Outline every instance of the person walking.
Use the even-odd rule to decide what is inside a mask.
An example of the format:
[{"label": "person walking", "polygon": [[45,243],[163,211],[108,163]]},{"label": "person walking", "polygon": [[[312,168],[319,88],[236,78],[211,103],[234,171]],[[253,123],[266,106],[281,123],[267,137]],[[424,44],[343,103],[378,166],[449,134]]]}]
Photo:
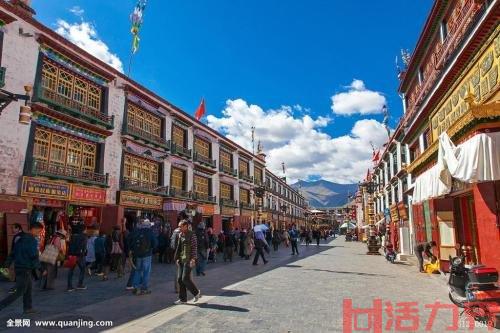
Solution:
[{"label": "person walking", "polygon": [[95,240],[98,238],[93,234],[87,239],[86,248],[86,258],[85,256],[87,271],[89,276],[92,276],[93,271],[95,271],[96,267],[95,245]]},{"label": "person walking", "polygon": [[265,265],[268,261],[265,258],[264,253],[264,249],[266,242],[264,233],[261,228],[256,230],[258,231],[254,231],[254,236],[255,240],[254,240],[256,251],[256,253],[253,261],[253,265],[257,265],[258,263],[259,256],[261,257]]},{"label": "person walking", "polygon": [[162,227],[158,236],[158,262],[161,263],[167,263],[167,250],[169,246],[170,241],[168,233],[168,229],[164,227]]},{"label": "person walking", "polygon": [[37,312],[32,308],[32,270],[40,267],[39,256],[39,252],[37,245],[36,237],[39,236],[43,226],[39,223],[35,222],[30,229],[30,233],[25,233],[19,224],[15,226],[17,229],[16,240],[9,255],[4,263],[4,267],[7,268],[14,262],[14,268],[16,279],[15,291],[0,301],[0,311],[12,303],[18,298],[23,296],[23,313],[28,314]]},{"label": "person walking", "polygon": [[124,266],[123,268],[123,247],[122,234],[119,225],[113,227],[113,230],[111,236],[112,245],[111,246],[111,268],[116,270],[117,274],[117,278],[121,278],[123,275]]},{"label": "person walking", "polygon": [[231,263],[232,261],[234,245],[234,233],[230,230],[228,233],[224,235],[223,244],[224,242],[224,255],[223,257],[225,263],[228,259]]},{"label": "person walking", "polygon": [[313,238],[317,240],[316,241],[317,246],[321,245],[320,244],[321,234],[319,230],[317,229],[315,229],[313,233]]},{"label": "person walking", "polygon": [[205,269],[207,262],[207,254],[209,246],[208,241],[208,237],[207,233],[205,229],[205,224],[206,223],[202,222],[198,224],[196,232],[197,244],[197,257],[198,259],[196,265],[196,272],[197,276],[205,276]]},{"label": "person walking", "polygon": [[94,244],[96,263],[96,275],[103,277],[105,276],[104,268],[106,252],[105,242],[106,240],[106,235],[102,232],[100,232],[99,236],[95,239]]},{"label": "person walking", "polygon": [[425,252],[425,255],[429,258],[430,258],[433,263],[437,260],[437,257],[433,254],[433,250],[437,245],[438,244],[434,241],[429,241],[431,242],[424,242],[417,244],[414,248],[415,255],[417,256],[419,268],[419,272],[423,273],[425,272],[423,266],[423,255]]},{"label": "person walking", "polygon": [[193,302],[197,302],[201,296],[201,291],[196,286],[191,279],[191,270],[196,264],[197,256],[198,252],[197,247],[198,242],[195,233],[189,230],[187,221],[184,220],[179,223],[180,231],[179,239],[174,258],[178,267],[177,280],[179,284],[179,299],[173,304],[185,304],[187,301],[187,290],[189,290],[194,296]]},{"label": "person walking", "polygon": [[57,257],[55,258],[55,262],[44,262],[43,265],[42,284],[41,282],[42,290],[54,290],[54,282],[57,275],[57,265],[59,261],[64,261],[66,254],[66,246],[65,239],[67,234],[65,230],[58,230],[52,237],[50,241],[49,240],[49,245],[53,246],[56,251],[57,249]]},{"label": "person walking", "polygon": [[292,255],[299,254],[298,247],[298,242],[299,234],[296,228],[295,224],[293,224],[288,232],[289,236],[291,240],[292,250]]},{"label": "person walking", "polygon": [[272,242],[274,251],[277,251],[280,243],[281,241],[280,234],[279,230],[275,229],[274,230],[272,234]]},{"label": "person walking", "polygon": [[[289,247],[290,243],[290,237],[289,233],[286,229],[284,230],[283,231],[281,236],[284,243],[287,248]],[[298,231],[297,234],[298,236]]]},{"label": "person walking", "polygon": [[[181,220],[179,220],[178,226],[172,233],[170,240],[170,246],[174,254],[172,258],[175,264],[175,251],[176,251],[180,235],[181,230],[179,226]],[[176,272],[175,276],[174,283],[175,292],[178,293],[179,291],[179,285],[177,279],[178,270],[178,266],[176,264]]]},{"label": "person walking", "polygon": [[151,272],[152,254],[157,245],[157,239],[154,235],[151,229],[151,223],[149,219],[141,219],[136,229],[131,237],[130,251],[131,251],[130,255],[134,269],[133,286],[133,293],[136,295],[141,295],[150,294],[151,292],[149,288],[149,280]]},{"label": "person walking", "polygon": [[72,233],[70,241],[68,248],[68,260],[73,263],[69,271],[67,279],[67,291],[71,292],[75,290],[72,283],[74,270],[77,266],[79,270],[78,284],[76,289],[80,290],[84,290],[88,288],[84,285],[85,269],[86,263],[87,237],[84,232],[85,232],[85,226],[82,221],[81,223],[75,223],[72,228]]},{"label": "person walking", "polygon": [[244,228],[241,232],[238,240],[239,244],[239,253],[240,258],[245,258],[245,241],[247,232]]}]

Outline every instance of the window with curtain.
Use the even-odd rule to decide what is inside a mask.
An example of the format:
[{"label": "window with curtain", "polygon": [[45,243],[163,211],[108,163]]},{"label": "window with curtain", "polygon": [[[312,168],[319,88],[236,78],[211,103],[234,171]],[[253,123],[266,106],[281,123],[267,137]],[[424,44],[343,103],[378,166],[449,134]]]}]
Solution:
[{"label": "window with curtain", "polygon": [[136,181],[148,184],[152,186],[158,185],[159,181],[158,174],[159,176],[159,164],[155,162],[151,161],[128,154],[124,154],[124,171],[123,176],[124,180]]},{"label": "window with curtain", "polygon": [[170,186],[175,189],[178,190],[184,190],[185,188],[185,172],[184,170],[173,167],[171,169],[171,181]]},{"label": "window with curtain", "polygon": [[255,167],[254,168],[254,176],[256,180],[262,182],[263,175],[262,170],[261,168]]},{"label": "window with curtain", "polygon": [[210,150],[210,143],[200,138],[196,137],[195,136],[194,143],[196,152],[201,156],[206,157],[204,158],[209,158],[211,157]]},{"label": "window with curtain", "polygon": [[248,162],[244,160],[240,159],[239,160],[239,170],[240,174],[249,175],[249,173]]},{"label": "window with curtain", "polygon": [[186,146],[185,142],[187,141],[185,140],[186,134],[186,130],[176,125],[172,125],[172,140],[177,146],[184,147]]},{"label": "window with curtain", "polygon": [[145,132],[153,136],[160,138],[161,136],[161,126],[162,122],[161,118],[146,111],[140,108],[133,104],[129,103],[127,106],[127,122],[128,126],[134,129]]},{"label": "window with curtain", "polygon": [[232,185],[231,185],[224,183],[220,183],[220,196],[222,199],[226,199],[231,200],[232,198],[233,189]]}]

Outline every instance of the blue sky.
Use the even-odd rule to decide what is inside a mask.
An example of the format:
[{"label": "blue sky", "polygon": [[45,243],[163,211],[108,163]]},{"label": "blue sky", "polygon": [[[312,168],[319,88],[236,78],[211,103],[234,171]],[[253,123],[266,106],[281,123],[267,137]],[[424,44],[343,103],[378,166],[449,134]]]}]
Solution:
[{"label": "blue sky", "polygon": [[[361,126],[356,130],[356,124],[368,124],[369,119],[379,131],[383,116],[372,107],[332,112],[332,96],[353,91],[371,92],[374,100],[366,100],[366,104],[381,103],[380,96],[384,97],[391,113],[390,126],[394,129],[401,114],[401,102],[397,94],[398,80],[396,76],[395,59],[401,48],[413,49],[432,4],[432,0],[382,0],[378,1],[300,0],[171,0],[167,1],[149,0],[146,8],[139,52],[134,56],[132,64],[132,77],[187,112],[194,113],[201,97],[205,96],[210,125],[226,133],[241,144],[248,146],[249,133],[247,125],[234,123],[250,119],[235,116],[236,110],[254,117],[262,117],[263,125],[256,124],[258,135],[269,149],[272,164],[276,169],[291,149],[300,149],[305,139],[284,134],[281,138],[274,137],[279,130],[265,129],[267,121],[282,121],[290,123],[288,130],[311,132],[308,138],[319,136],[329,147],[316,147],[316,152],[327,155],[323,160],[311,159],[311,163],[323,164],[308,173],[303,178],[319,177],[340,182],[351,182],[360,177],[361,170],[366,170],[371,149],[360,151],[352,165],[332,165],[344,155],[334,155],[337,145],[350,142],[337,138],[362,136],[369,127]],[[38,20],[55,29],[62,18],[69,25],[89,22],[97,38],[109,47],[109,52],[115,54],[127,69],[131,43],[129,15],[137,1],[131,0],[87,1],[65,0],[33,0]],[[288,163],[294,178],[299,178],[301,165],[299,156]],[[362,143],[373,142],[377,147],[383,143],[381,137],[366,138]],[[354,169],[353,173],[337,176],[345,168]],[[252,111],[252,106],[257,106],[263,112]],[[84,11],[75,14],[75,6]],[[334,171],[324,171],[331,164]],[[367,94],[359,94],[359,98],[365,98]]]}]

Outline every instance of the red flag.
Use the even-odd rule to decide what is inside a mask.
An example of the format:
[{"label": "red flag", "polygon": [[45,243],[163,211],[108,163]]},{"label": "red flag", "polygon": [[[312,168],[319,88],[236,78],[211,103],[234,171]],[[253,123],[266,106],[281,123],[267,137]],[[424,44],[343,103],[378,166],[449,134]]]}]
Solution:
[{"label": "red flag", "polygon": [[366,179],[367,181],[370,180],[370,169],[368,169],[367,172]]},{"label": "red flag", "polygon": [[205,102],[203,97],[200,103],[200,104],[195,113],[195,118],[196,120],[200,120],[203,116],[205,113]]},{"label": "red flag", "polygon": [[379,150],[377,151],[375,152],[374,150],[373,155],[372,161],[374,162],[377,162],[378,161],[380,157],[379,155],[380,151]]}]

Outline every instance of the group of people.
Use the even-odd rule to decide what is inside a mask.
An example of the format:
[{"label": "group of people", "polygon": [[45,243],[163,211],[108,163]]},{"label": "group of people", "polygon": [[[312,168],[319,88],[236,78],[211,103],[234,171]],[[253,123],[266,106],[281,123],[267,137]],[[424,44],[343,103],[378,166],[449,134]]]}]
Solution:
[{"label": "group of people", "polygon": [[[151,293],[149,284],[151,273],[153,258],[157,253],[159,263],[174,262],[177,268],[175,286],[179,296],[178,305],[187,302],[187,290],[193,294],[195,303],[202,295],[190,276],[194,269],[197,276],[205,276],[207,263],[216,261],[220,255],[225,262],[232,262],[234,254],[248,261],[254,252],[253,265],[258,265],[259,259],[267,265],[266,252],[270,253],[271,245],[276,252],[281,244],[287,248],[291,246],[292,255],[299,255],[298,247],[299,241],[316,238],[318,245],[322,237],[327,237],[328,233],[317,230],[298,231],[294,225],[287,230],[274,229],[268,225],[258,225],[251,229],[238,230],[230,228],[216,235],[213,230],[202,222],[193,227],[187,216],[181,215],[178,219],[178,227],[174,230],[161,227],[159,232],[153,230],[153,225],[148,218],[140,218],[130,230],[122,230],[120,226],[115,226],[110,233],[100,233],[94,228],[87,228],[84,223],[77,220],[70,227],[70,234],[64,230],[57,230],[45,241],[43,224],[38,222],[32,223],[27,233],[19,224],[14,225],[12,230],[14,234],[11,251],[3,266],[8,269],[13,263],[16,283],[6,298],[0,301],[0,311],[23,295],[23,308],[25,313],[33,312],[32,303],[32,279],[38,280],[40,288],[44,290],[53,290],[58,273],[61,268],[68,268],[66,292],[87,289],[85,282],[86,276],[95,276],[104,281],[108,279],[111,272],[116,272],[117,278],[121,278],[129,267],[129,275],[125,288],[135,295],[145,295]],[[74,288],[74,274],[78,269],[77,284]]]}]

